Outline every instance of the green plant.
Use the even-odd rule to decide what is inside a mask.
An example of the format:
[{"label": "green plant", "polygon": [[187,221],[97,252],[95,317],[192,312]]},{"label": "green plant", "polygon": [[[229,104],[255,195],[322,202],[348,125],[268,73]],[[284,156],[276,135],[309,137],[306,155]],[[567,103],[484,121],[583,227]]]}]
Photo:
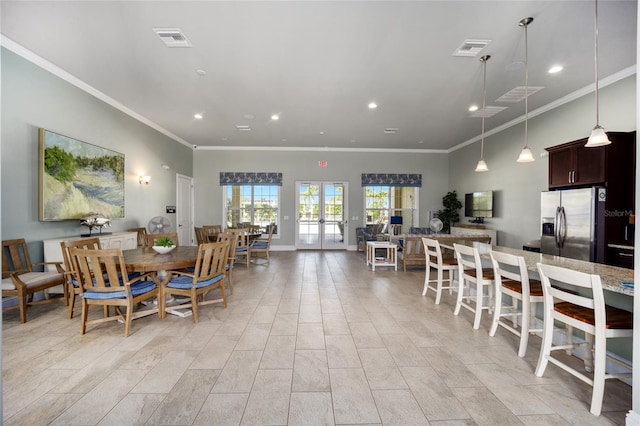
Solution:
[{"label": "green plant", "polygon": [[172,247],[174,244],[172,240],[168,237],[164,236],[155,240],[155,246],[168,247]]},{"label": "green plant", "polygon": [[442,201],[444,209],[438,211],[438,218],[442,221],[443,225],[443,232],[450,232],[450,227],[460,220],[459,211],[462,207],[462,203],[457,198],[457,194],[455,190],[449,192],[443,197]]}]

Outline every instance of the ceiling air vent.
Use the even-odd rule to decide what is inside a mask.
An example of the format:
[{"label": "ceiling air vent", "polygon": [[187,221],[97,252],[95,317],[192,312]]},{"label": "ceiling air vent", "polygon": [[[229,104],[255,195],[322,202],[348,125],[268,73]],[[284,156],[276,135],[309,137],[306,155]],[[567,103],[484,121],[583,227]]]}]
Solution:
[{"label": "ceiling air vent", "polygon": [[[486,106],[485,109],[485,113],[484,117],[486,118],[491,117],[504,110],[508,108],[507,107],[495,106]],[[473,118],[483,118],[482,109],[478,109],[478,110],[470,113],[469,116]]]},{"label": "ceiling air vent", "polygon": [[[504,94],[495,101],[499,102],[519,102],[525,99],[525,86],[518,86],[508,92]],[[543,86],[529,86],[527,91],[528,97],[544,88]]]},{"label": "ceiling air vent", "polygon": [[176,28],[154,28],[153,30],[161,39],[167,47],[193,47],[189,41],[186,36],[182,33],[180,29]]},{"label": "ceiling air vent", "polygon": [[398,128],[386,128],[384,131],[385,134],[396,134],[398,132]]},{"label": "ceiling air vent", "polygon": [[480,53],[492,40],[480,39],[467,39],[454,51],[453,56],[466,57],[474,57]]}]

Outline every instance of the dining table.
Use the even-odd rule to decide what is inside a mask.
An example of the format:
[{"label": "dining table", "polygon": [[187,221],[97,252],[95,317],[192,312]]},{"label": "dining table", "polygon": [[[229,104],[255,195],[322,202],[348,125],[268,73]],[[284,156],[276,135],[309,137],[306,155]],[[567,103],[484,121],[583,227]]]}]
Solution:
[{"label": "dining table", "polygon": [[[146,248],[140,247],[129,250],[124,250],[123,255],[128,272],[149,273],[151,277],[159,288],[167,284],[172,275],[167,271],[176,270],[180,270],[195,266],[198,254],[199,246],[178,246],[168,253],[162,254],[158,253],[151,248]],[[192,314],[190,310],[184,311],[171,310],[166,312],[179,316],[184,317]],[[168,300],[169,305],[172,302]]]}]

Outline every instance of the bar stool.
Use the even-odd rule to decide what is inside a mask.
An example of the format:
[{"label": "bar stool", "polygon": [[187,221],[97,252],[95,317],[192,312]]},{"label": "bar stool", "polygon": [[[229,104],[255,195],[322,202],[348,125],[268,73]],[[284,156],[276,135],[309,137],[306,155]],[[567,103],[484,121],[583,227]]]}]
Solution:
[{"label": "bar stool", "polygon": [[[451,294],[453,287],[453,272],[458,266],[457,259],[453,256],[443,256],[439,242],[436,240],[422,237],[422,241],[425,248],[426,266],[425,282],[422,294],[424,297],[429,289],[436,291],[435,305],[440,303],[443,288],[448,289]],[[431,268],[435,268],[437,272],[436,279],[430,279]],[[444,271],[447,271],[447,279],[444,280]],[[449,284],[444,287],[444,281]]]},{"label": "bar stool", "polygon": [[[604,391],[605,379],[631,377],[631,374],[607,374],[605,370],[607,357],[606,350],[608,338],[632,337],[633,316],[631,312],[605,305],[600,275],[593,275],[555,266],[537,263],[543,287],[544,299],[544,329],[542,345],[535,376],[542,377],[549,361],[593,387],[590,412],[597,416],[601,413]],[[592,336],[594,341],[593,354],[594,363],[593,378],[587,376],[558,359],[551,356],[551,351],[573,349],[574,344],[553,345],[553,331],[555,322],[560,322],[570,327],[579,329]],[[555,286],[559,284],[563,286],[567,285],[588,290],[583,295]],[[587,342],[587,349],[591,352],[591,345]],[[550,285],[552,279],[555,287]]]},{"label": "bar stool", "polygon": [[[525,357],[529,334],[533,332],[542,332],[542,329],[531,329],[531,322],[535,320],[536,304],[544,301],[541,281],[529,279],[524,257],[491,250],[490,254],[494,270],[495,294],[494,315],[489,335],[493,337],[499,325],[520,337],[518,356]],[[502,304],[502,295],[511,296],[512,306]],[[517,327],[517,317],[521,317],[520,331]],[[504,317],[511,318],[511,322],[501,321]],[[522,302],[522,310],[518,310],[518,301]]]},{"label": "bar stool", "polygon": [[[454,315],[458,315],[462,306],[475,314],[473,329],[478,329],[480,324],[482,312],[484,310],[492,311],[491,303],[492,297],[492,287],[494,283],[494,273],[492,268],[483,269],[478,248],[477,246],[471,247],[454,243],[454,248],[458,262],[459,273],[458,278],[458,292],[456,305],[454,311]],[[489,302],[485,305],[483,302],[484,298],[484,288],[488,287],[488,298]],[[475,295],[471,294],[472,284],[475,288]],[[470,304],[475,298],[475,304]],[[465,289],[468,291],[465,296]]]}]

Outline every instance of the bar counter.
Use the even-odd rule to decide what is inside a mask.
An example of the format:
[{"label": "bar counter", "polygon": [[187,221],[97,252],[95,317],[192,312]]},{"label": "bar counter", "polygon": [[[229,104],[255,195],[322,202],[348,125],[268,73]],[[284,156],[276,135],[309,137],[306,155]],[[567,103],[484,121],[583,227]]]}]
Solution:
[{"label": "bar counter", "polygon": [[[630,269],[586,261],[545,254],[499,246],[491,246],[491,249],[497,251],[524,257],[528,271],[537,278],[538,274],[537,263],[547,264],[566,268],[590,274],[595,274],[600,276],[603,285],[603,289],[628,296],[634,297],[634,289],[623,286],[622,282],[634,282],[634,271]],[[453,243],[469,245],[473,245],[473,242],[467,239],[439,238],[437,236],[433,239],[439,240],[441,246],[453,250]]]}]

